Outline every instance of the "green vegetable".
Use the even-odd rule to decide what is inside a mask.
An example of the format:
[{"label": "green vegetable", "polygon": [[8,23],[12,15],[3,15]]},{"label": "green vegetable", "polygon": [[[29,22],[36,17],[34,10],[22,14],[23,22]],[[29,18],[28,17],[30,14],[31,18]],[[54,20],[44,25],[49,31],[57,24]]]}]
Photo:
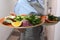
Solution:
[{"label": "green vegetable", "polygon": [[49,20],[54,21],[58,21],[58,18],[50,14],[49,13],[48,18]]},{"label": "green vegetable", "polygon": [[7,20],[6,18],[5,22],[10,23],[12,23],[12,20]]},{"label": "green vegetable", "polygon": [[40,23],[41,22],[40,18],[39,18],[35,15],[28,15],[26,16],[17,16],[13,19],[16,21],[20,21],[24,20],[24,19],[29,21],[31,24],[35,25]]},{"label": "green vegetable", "polygon": [[35,15],[30,15],[26,17],[27,21],[28,19],[30,23],[34,25],[39,24],[41,22],[40,18],[39,18]]},{"label": "green vegetable", "polygon": [[20,21],[24,19],[20,17],[22,16],[17,16],[13,19],[16,21]]}]

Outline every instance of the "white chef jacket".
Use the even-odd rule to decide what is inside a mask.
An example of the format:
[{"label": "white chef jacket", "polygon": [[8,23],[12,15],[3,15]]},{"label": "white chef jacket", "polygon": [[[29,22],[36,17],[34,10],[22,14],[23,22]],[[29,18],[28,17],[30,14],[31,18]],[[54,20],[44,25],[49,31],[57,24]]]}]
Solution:
[{"label": "white chef jacket", "polygon": [[[17,15],[26,14],[30,14],[28,13],[33,12],[37,13],[37,11],[31,6],[27,0],[18,0],[18,1],[15,6],[14,11],[16,14]],[[40,33],[42,25],[41,27],[39,27],[35,28],[37,27],[33,28],[26,29],[25,34],[24,33],[25,37],[24,40],[40,40]]]}]

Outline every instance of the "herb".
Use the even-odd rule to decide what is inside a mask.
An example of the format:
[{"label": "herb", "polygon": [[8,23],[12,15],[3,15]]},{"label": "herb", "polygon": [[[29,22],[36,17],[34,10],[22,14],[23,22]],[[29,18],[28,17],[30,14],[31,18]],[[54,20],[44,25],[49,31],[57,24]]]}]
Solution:
[{"label": "herb", "polygon": [[13,19],[16,21],[20,21],[24,19],[20,17],[22,16],[17,16]]},{"label": "herb", "polygon": [[48,18],[49,20],[54,21],[58,21],[58,18],[50,14],[49,13]]},{"label": "herb", "polygon": [[30,23],[34,25],[38,24],[42,21],[40,21],[40,18],[39,18],[35,15],[29,15],[29,17],[28,15],[26,19],[29,20]]}]

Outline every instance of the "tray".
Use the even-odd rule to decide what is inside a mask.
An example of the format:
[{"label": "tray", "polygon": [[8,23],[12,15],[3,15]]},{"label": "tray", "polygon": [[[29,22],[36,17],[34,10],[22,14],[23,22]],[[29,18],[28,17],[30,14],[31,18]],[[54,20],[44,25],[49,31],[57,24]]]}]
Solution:
[{"label": "tray", "polygon": [[16,28],[20,29],[21,28],[21,29],[26,28],[30,28],[37,27],[44,24],[44,21],[43,21],[39,24],[32,26],[22,27],[14,27],[11,25],[5,25],[3,24],[4,18],[0,18],[0,24],[10,28]]}]

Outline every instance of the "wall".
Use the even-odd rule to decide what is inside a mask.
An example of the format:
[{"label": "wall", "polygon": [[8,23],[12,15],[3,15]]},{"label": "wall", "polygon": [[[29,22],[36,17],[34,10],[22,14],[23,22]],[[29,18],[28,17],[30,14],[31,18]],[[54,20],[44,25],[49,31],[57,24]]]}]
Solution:
[{"label": "wall", "polygon": [[[58,26],[55,25],[46,25],[47,36],[48,40],[55,40],[54,37],[55,39],[54,35],[55,37],[55,31],[56,29],[54,28]],[[56,6],[57,8],[56,4],[57,6],[56,2],[58,1],[54,0],[49,0],[49,8],[50,7],[52,7],[51,15],[52,14],[56,16]],[[47,0],[47,1],[48,1],[48,0]]]},{"label": "wall", "polygon": [[[55,25],[53,25],[47,26],[47,32],[48,40],[60,40],[60,22],[59,22]],[[50,6],[52,7],[52,11],[51,14],[52,14],[59,17],[60,15],[60,0],[50,0]]]},{"label": "wall", "polygon": [[[60,21],[59,23],[55,25],[55,36],[54,40],[60,40]],[[60,0],[56,0],[57,7],[56,8],[56,16],[60,16]]]},{"label": "wall", "polygon": [[[4,17],[10,14],[10,11],[13,11],[13,9],[15,2],[12,0],[0,0],[0,18],[3,17]],[[8,37],[11,33],[13,29],[10,28],[5,26],[0,25],[0,40],[7,40]]]}]

